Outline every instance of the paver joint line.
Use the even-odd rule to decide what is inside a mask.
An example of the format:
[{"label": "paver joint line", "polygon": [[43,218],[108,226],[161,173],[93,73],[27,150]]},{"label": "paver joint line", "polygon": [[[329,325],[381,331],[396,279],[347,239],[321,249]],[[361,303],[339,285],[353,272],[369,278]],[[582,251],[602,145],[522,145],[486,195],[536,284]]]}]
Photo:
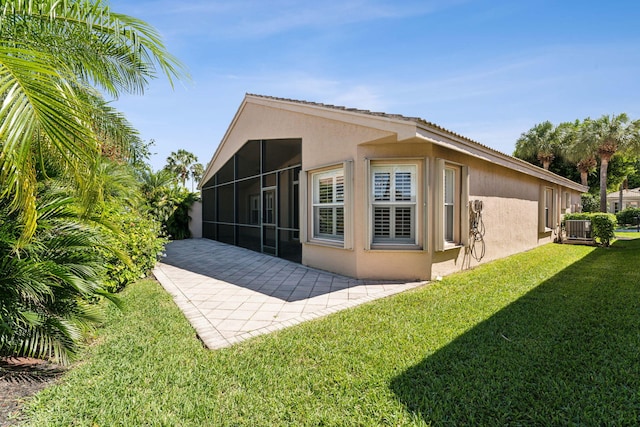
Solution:
[{"label": "paver joint line", "polygon": [[426,282],[398,283],[358,280],[311,268],[267,255],[205,239],[190,239],[171,242],[167,247],[166,256],[154,269],[153,274],[171,296],[193,326],[200,340],[210,349],[220,349],[253,337],[273,332],[387,296],[393,295],[422,285]]}]

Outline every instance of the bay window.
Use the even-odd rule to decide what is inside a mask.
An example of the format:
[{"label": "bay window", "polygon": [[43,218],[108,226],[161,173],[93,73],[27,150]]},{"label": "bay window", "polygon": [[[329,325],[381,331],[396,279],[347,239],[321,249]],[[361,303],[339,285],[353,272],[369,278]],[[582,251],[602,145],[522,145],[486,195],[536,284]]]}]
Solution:
[{"label": "bay window", "polygon": [[417,171],[416,165],[383,164],[372,164],[370,169],[371,173],[371,192],[370,196],[371,204],[372,244],[416,244],[416,215]]}]

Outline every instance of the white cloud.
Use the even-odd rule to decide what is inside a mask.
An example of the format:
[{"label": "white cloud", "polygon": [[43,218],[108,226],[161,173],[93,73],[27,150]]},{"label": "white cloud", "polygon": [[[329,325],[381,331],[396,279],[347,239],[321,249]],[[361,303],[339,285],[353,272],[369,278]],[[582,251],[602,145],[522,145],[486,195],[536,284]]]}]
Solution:
[{"label": "white cloud", "polygon": [[237,0],[233,1],[189,0],[180,2],[151,0],[141,1],[132,4],[119,0],[115,0],[113,10],[122,10],[133,15],[154,17],[153,22],[182,34],[199,34],[208,38],[224,37],[238,39],[261,38],[296,30],[308,28],[323,30],[327,28],[378,20],[395,19],[425,15],[469,0],[414,0],[399,2],[388,0],[336,0],[314,1],[286,0]]}]

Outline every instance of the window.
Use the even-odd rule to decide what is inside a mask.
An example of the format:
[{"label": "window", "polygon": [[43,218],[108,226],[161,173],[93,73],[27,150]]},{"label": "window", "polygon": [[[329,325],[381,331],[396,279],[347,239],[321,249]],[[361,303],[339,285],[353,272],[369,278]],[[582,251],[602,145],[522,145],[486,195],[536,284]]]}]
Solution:
[{"label": "window", "polygon": [[372,165],[371,170],[371,201],[372,223],[372,243],[415,244],[416,238],[416,179],[417,169],[415,165]]},{"label": "window", "polygon": [[545,188],[545,228],[550,229],[554,228],[553,221],[553,189],[549,188]]},{"label": "window", "polygon": [[564,197],[563,202],[564,202],[562,207],[565,209],[570,209],[571,207],[571,194],[567,191],[568,192],[564,192]]},{"label": "window", "polygon": [[541,186],[540,190],[539,209],[539,232],[544,233],[548,232],[554,229],[557,225],[558,205],[556,201],[557,195],[556,190],[550,187]]},{"label": "window", "polygon": [[435,159],[435,170],[434,197],[436,202],[434,212],[435,229],[434,244],[435,251],[443,251],[468,244],[469,234],[468,208],[469,204],[469,167],[449,162],[444,159]]},{"label": "window", "polygon": [[446,168],[444,171],[444,238],[446,242],[454,242],[455,236],[455,205],[456,171],[451,168]]},{"label": "window", "polygon": [[345,189],[345,183],[344,168],[327,171],[313,174],[313,237],[340,240],[344,239],[345,220],[344,211]]}]

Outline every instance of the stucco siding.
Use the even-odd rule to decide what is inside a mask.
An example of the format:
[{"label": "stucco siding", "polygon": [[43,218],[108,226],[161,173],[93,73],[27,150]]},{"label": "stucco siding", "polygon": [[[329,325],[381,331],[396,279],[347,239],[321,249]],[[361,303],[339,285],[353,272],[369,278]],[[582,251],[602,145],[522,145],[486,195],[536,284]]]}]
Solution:
[{"label": "stucco siding", "polygon": [[[553,242],[555,228],[563,214],[579,208],[581,186],[515,159],[438,128],[427,132],[424,122],[365,114],[304,103],[249,96],[240,107],[202,182],[207,182],[246,142],[254,140],[297,139],[302,141],[302,170],[300,174],[300,242],[302,246],[302,264],[358,278],[398,280],[429,280]],[[374,213],[383,210],[372,201],[372,182],[376,173],[388,165],[410,169],[415,199],[411,203],[412,231],[410,238],[389,242],[374,239],[372,229]],[[313,178],[317,182],[331,170],[344,171],[345,184],[343,241],[333,236],[314,235]],[[480,262],[472,257],[467,246],[469,223],[469,202],[482,201],[483,240],[475,246],[485,245],[484,256]],[[456,183],[454,202],[448,202],[447,216],[443,202],[444,186],[453,179]],[[545,187],[553,191],[553,206],[547,206],[550,202],[548,197],[541,200]],[[443,229],[450,234],[453,217],[453,235],[445,239]],[[281,197],[289,197],[288,193],[281,191]]]}]

